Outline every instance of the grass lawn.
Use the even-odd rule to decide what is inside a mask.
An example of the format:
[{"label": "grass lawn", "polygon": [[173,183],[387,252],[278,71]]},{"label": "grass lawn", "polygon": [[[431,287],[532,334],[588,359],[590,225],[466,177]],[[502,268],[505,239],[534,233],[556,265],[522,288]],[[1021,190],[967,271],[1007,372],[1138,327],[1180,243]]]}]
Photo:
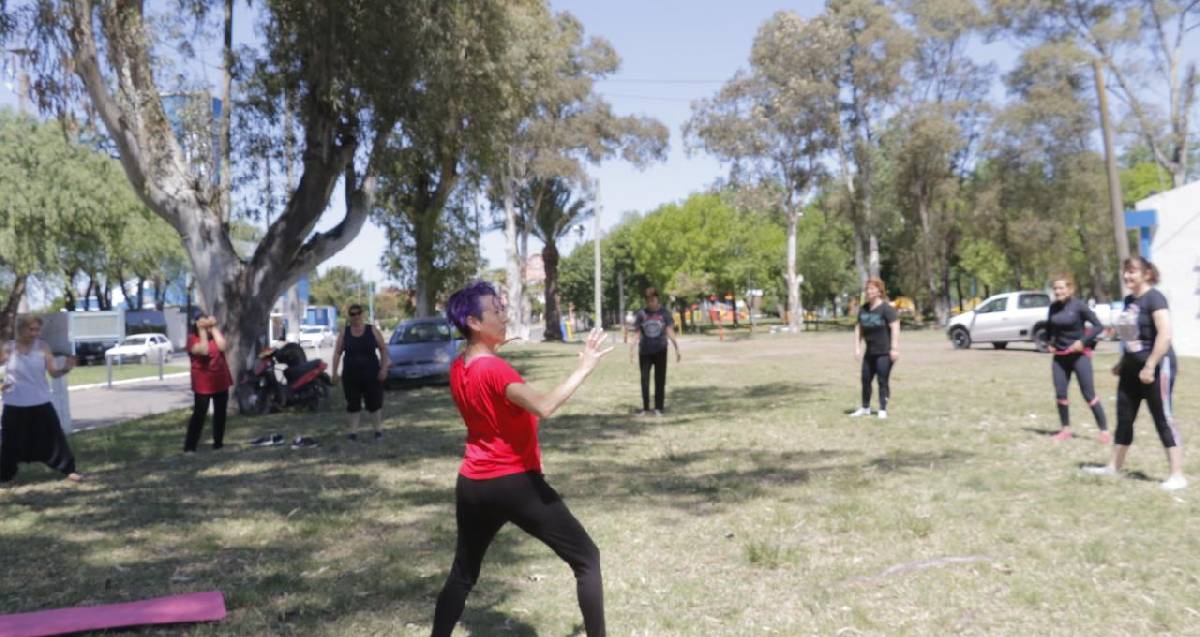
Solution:
[{"label": "grass lawn", "polygon": [[[858,371],[849,334],[765,335],[718,342],[714,336],[684,339],[684,361],[668,373],[668,415],[658,419],[633,418],[640,401],[636,368],[618,349],[561,414],[542,424],[545,472],[602,549],[609,634],[622,636],[871,635],[1200,635],[1200,462],[1193,446],[1186,465],[1195,485],[1174,495],[1158,490],[1167,463],[1147,413],[1139,419],[1126,479],[1082,476],[1079,466],[1106,461],[1087,408],[1072,389],[1077,439],[1059,444],[1048,438],[1057,428],[1048,357],[1026,349],[953,351],[940,333],[905,333],[888,422],[844,416],[858,401]],[[105,634],[168,635],[427,635],[434,602],[450,563],[454,544],[453,489],[464,430],[445,387],[387,393],[386,438],[374,445],[338,441],[340,413],[231,418],[228,437],[237,444],[267,432],[316,435],[322,446],[304,451],[234,445],[186,459],[179,456],[183,418],[177,413],[71,437],[87,482],[76,486],[39,467],[24,465],[14,487],[0,491],[0,613],[130,600],[183,591],[224,590],[231,615],[222,623]],[[560,636],[583,634],[570,569],[540,544],[509,526],[493,544],[457,635]],[[547,388],[571,369],[578,345],[512,347],[505,353],[532,383]],[[1200,421],[1200,360],[1184,359],[1175,395],[1185,437]],[[1111,421],[1116,380],[1105,371],[1096,375]],[[1106,344],[1095,360],[1098,371],[1111,367],[1113,346]]]}]

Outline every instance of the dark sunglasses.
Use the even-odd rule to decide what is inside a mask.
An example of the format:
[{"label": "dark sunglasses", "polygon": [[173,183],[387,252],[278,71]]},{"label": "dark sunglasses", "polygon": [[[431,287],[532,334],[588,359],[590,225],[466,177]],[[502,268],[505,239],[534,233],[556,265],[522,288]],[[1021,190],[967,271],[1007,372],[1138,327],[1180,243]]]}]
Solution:
[{"label": "dark sunglasses", "polygon": [[354,312],[350,312],[349,311],[348,316],[353,317],[357,317],[362,315],[362,311],[356,311]]}]

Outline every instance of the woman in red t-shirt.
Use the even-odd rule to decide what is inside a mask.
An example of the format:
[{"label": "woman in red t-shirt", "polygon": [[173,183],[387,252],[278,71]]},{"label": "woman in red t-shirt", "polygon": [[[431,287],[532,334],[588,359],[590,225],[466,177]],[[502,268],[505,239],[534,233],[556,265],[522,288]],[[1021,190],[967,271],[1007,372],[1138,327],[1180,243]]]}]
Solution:
[{"label": "woman in red t-shirt", "polygon": [[574,373],[545,395],[527,386],[519,374],[496,353],[506,339],[507,313],[500,298],[490,284],[480,281],[451,295],[446,308],[447,317],[469,341],[463,353],[451,364],[451,393],[467,427],[466,449],[456,485],[457,544],[453,565],[436,603],[433,637],[450,635],[464,608],[467,595],[477,581],[483,556],[499,529],[509,520],[547,545],[572,567],[577,581],[577,594],[587,636],[596,637],[605,635],[602,581],[598,548],[543,476],[537,435],[538,419],[550,417],[578,388],[612,347],[602,348],[608,336],[598,329],[591,332]]},{"label": "woman in red t-shirt", "polygon": [[195,397],[193,411],[189,422],[184,444],[184,453],[195,453],[211,400],[213,404],[213,449],[222,449],[229,392],[232,383],[232,377],[225,357],[226,341],[222,332],[217,328],[215,318],[203,314],[194,321],[187,342],[191,365],[191,383]]}]

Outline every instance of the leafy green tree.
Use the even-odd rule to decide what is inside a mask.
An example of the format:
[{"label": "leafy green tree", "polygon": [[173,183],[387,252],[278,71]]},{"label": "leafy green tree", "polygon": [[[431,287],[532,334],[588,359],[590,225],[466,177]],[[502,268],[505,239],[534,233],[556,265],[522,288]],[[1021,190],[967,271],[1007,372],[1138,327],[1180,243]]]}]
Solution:
[{"label": "leafy green tree", "polygon": [[340,312],[344,312],[349,305],[357,303],[366,306],[368,300],[369,288],[361,272],[346,266],[334,266],[310,280],[308,303],[316,305],[330,305],[338,308]]},{"label": "leafy green tree", "polygon": [[751,52],[751,70],[738,73],[714,98],[697,102],[684,133],[724,162],[732,163],[733,180],[765,186],[747,190],[767,195],[766,207],[781,209],[787,222],[786,275],[791,328],[798,330],[802,316],[796,247],[798,227],[805,199],[821,174],[821,156],[835,145],[838,113],[837,72],[840,34],[821,21],[805,21],[794,13],[780,11],[760,27]]}]

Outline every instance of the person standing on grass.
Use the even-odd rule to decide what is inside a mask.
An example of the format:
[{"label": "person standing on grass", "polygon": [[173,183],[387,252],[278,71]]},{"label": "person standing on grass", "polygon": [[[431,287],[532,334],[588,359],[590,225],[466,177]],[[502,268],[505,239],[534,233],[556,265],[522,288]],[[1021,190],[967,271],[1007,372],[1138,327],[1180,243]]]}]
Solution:
[{"label": "person standing on grass", "polygon": [[2,395],[3,410],[0,414],[0,482],[8,482],[16,476],[19,462],[42,462],[65,475],[69,480],[78,482],[84,477],[76,471],[75,459],[64,434],[56,411],[53,406],[47,375],[58,378],[68,374],[74,366],[73,357],[67,357],[62,367],[56,367],[53,354],[47,344],[40,340],[42,320],[36,317],[21,317],[18,322],[16,340],[4,344],[0,349],[0,364],[5,366]]},{"label": "person standing on grass", "polygon": [[[645,289],[644,295],[646,306],[635,314],[633,328],[634,339],[630,346],[630,360],[633,361],[633,353],[636,345],[640,370],[642,401],[642,415],[652,415],[661,416],[664,408],[668,350],[668,341],[674,346],[677,364],[681,359],[681,355],[674,331],[674,320],[671,312],[661,306],[657,290],[652,287]],[[650,412],[650,375],[652,367],[654,371],[654,411]]]},{"label": "person standing on grass", "polygon": [[495,289],[487,282],[478,282],[454,293],[446,304],[446,317],[466,336],[468,344],[451,365],[451,394],[467,428],[466,447],[455,490],[457,533],[455,557],[449,574],[436,602],[432,637],[448,637],[464,610],[466,598],[478,579],[484,554],[501,526],[510,521],[545,544],[571,566],[577,582],[577,594],[587,637],[604,637],[605,625],[599,549],[543,475],[538,437],[539,418],[549,418],[570,398],[612,347],[602,348],[608,336],[600,329],[591,330],[575,371],[550,392],[544,394],[528,386],[521,377],[497,352],[506,339],[507,311]]},{"label": "person standing on grass", "polygon": [[349,307],[347,313],[349,321],[336,343],[333,355],[332,380],[335,385],[339,382],[339,367],[344,353],[345,359],[342,369],[341,381],[349,415],[349,427],[348,440],[357,441],[363,402],[374,423],[374,440],[382,439],[383,383],[386,379],[389,365],[389,357],[385,339],[377,326],[365,324],[362,305],[354,304]]},{"label": "person standing on grass", "polygon": [[194,393],[194,403],[184,442],[184,454],[192,454],[196,451],[210,404],[213,408],[212,448],[217,451],[223,447],[229,392],[229,388],[233,385],[231,373],[225,355],[227,342],[222,332],[216,325],[216,321],[212,316],[201,313],[193,323],[187,342],[187,349],[190,359],[191,386]]},{"label": "person standing on grass", "polygon": [[[877,378],[879,389],[879,419],[886,419],[890,392],[889,378],[892,367],[898,361],[900,324],[897,311],[886,301],[886,289],[882,279],[870,278],[865,284],[866,303],[859,308],[858,321],[855,327],[855,358],[861,360],[861,407],[849,414],[853,417],[871,415],[872,380]],[[866,346],[864,355],[863,344],[865,340]]]},{"label": "person standing on grass", "polygon": [[[1093,350],[1103,327],[1095,313],[1082,301],[1074,297],[1075,283],[1071,275],[1062,275],[1052,281],[1052,289],[1056,300],[1050,305],[1047,325],[1050,348],[1053,355],[1052,376],[1061,426],[1061,430],[1053,438],[1059,442],[1073,437],[1070,425],[1068,391],[1072,374],[1076,374],[1081,392],[1093,412],[1099,431],[1099,441],[1103,444],[1110,444],[1112,440],[1107,430],[1106,416],[1100,400],[1095,391],[1091,359]],[[1094,327],[1090,334],[1086,329],[1088,323]]]},{"label": "person standing on grass", "polygon": [[1133,425],[1142,401],[1146,402],[1167,455],[1171,475],[1159,486],[1169,491],[1186,488],[1187,483],[1182,466],[1182,440],[1172,412],[1172,393],[1177,371],[1177,361],[1172,345],[1172,330],[1170,313],[1166,297],[1153,287],[1159,277],[1156,267],[1140,255],[1124,260],[1122,275],[1130,294],[1124,298],[1124,308],[1117,321],[1117,329],[1122,345],[1122,356],[1111,372],[1119,377],[1117,400],[1117,425],[1109,463],[1102,467],[1087,467],[1088,472],[1097,475],[1116,475],[1122,470],[1128,450],[1133,440]]}]

